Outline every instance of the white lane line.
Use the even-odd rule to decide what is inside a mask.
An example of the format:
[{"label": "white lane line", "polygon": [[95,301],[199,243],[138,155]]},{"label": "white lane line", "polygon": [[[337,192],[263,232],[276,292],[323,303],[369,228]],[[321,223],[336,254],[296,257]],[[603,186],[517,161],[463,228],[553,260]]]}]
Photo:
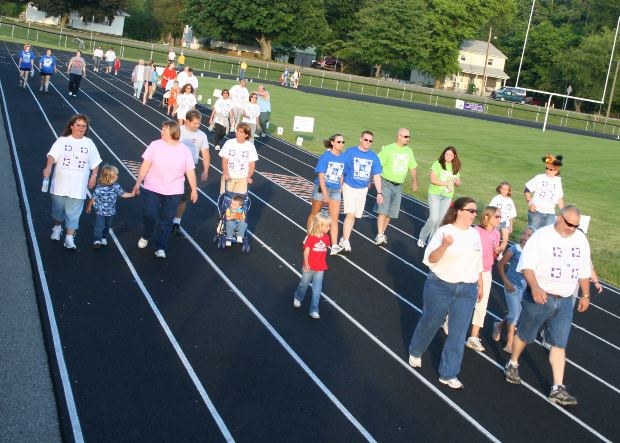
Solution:
[{"label": "white lane line", "polygon": [[234,438],[216,408],[199,378],[167,323],[148,290],[144,284],[135,268],[114,232],[110,229],[110,234],[131,273],[163,330],[190,377],[194,385],[214,419],[217,425],[227,442],[234,442]]},{"label": "white lane line", "polygon": [[67,367],[63,353],[63,348],[55,315],[52,301],[35,232],[30,205],[21,168],[21,162],[17,151],[12,129],[11,117],[6,104],[6,98],[1,80],[0,82],[0,92],[2,96],[3,107],[7,122],[7,129],[10,140],[23,201],[26,214],[26,218],[28,226],[28,233],[30,237],[33,248],[37,270],[41,285],[45,302],[46,313],[49,321],[55,358],[58,366],[62,389],[66,404],[74,440],[78,443],[83,443],[84,439],[78,413],[73,394]]}]

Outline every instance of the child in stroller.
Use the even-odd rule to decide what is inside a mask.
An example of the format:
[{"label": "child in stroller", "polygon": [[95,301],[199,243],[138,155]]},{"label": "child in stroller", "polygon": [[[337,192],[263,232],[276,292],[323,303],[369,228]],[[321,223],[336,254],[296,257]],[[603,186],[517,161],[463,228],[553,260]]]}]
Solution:
[{"label": "child in stroller", "polygon": [[226,191],[218,197],[218,211],[220,215],[220,219],[214,241],[219,249],[223,249],[234,244],[242,244],[242,252],[249,252],[250,248],[249,238],[246,233],[247,227],[246,216],[251,206],[251,202],[247,194],[239,194]]}]

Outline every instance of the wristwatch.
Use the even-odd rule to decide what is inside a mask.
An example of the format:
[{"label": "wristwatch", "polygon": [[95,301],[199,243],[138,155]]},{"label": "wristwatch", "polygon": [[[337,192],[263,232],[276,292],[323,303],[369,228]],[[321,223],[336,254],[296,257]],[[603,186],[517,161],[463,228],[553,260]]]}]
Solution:
[{"label": "wristwatch", "polygon": [[590,298],[590,295],[588,294],[582,294],[582,298]]}]

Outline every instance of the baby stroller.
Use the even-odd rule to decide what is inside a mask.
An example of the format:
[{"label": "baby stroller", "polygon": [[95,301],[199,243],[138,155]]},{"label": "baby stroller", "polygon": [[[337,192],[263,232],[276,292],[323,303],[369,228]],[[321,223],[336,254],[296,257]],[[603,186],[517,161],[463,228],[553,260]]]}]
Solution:
[{"label": "baby stroller", "polygon": [[240,194],[227,191],[219,195],[217,203],[218,211],[220,218],[216,229],[216,233],[214,237],[214,242],[218,249],[226,249],[229,245],[225,244],[229,241],[233,244],[241,244],[242,252],[249,252],[251,248],[248,234],[246,230],[241,238],[241,242],[238,241],[239,237],[236,236],[230,239],[227,238],[226,231],[226,210],[230,205],[232,199],[236,196],[243,196],[243,203],[242,208],[247,217],[251,207],[251,200],[247,194]]}]

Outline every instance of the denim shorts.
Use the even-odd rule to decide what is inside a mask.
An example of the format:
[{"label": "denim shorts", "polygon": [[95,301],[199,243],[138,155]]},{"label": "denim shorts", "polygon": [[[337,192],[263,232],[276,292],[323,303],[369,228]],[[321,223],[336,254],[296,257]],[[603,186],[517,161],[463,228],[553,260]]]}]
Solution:
[{"label": "denim shorts", "polygon": [[524,342],[529,343],[535,341],[537,335],[542,326],[545,325],[547,333],[547,341],[554,347],[565,349],[566,347],[571,326],[573,313],[572,297],[556,297],[547,293],[547,300],[545,304],[537,304],[533,299],[531,293],[527,292],[523,295],[522,309],[517,326],[517,334]]},{"label": "denim shorts", "polygon": [[78,229],[79,225],[79,221],[84,205],[84,199],[77,199],[64,196],[60,196],[52,194],[52,215],[53,219],[60,222],[64,222],[65,228],[72,229]]},{"label": "denim shorts", "polygon": [[[329,200],[340,201],[341,199],[341,187],[335,189],[327,187]],[[313,190],[312,199],[316,201],[323,201],[323,194],[319,192],[319,186],[315,184]]]},{"label": "denim shorts", "polygon": [[380,204],[376,203],[374,207],[374,212],[384,215],[392,219],[398,218],[401,202],[403,184],[395,185],[381,176],[382,187],[383,203]]}]

